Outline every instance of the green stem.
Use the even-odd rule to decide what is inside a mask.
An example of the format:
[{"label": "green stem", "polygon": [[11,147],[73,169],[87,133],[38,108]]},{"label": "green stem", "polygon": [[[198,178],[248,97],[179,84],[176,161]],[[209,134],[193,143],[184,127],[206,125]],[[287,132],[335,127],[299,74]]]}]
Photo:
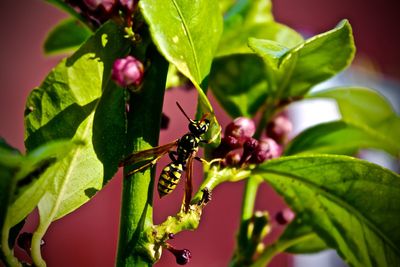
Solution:
[{"label": "green stem", "polygon": [[19,260],[15,257],[14,256],[13,249],[10,248],[8,243],[9,235],[9,227],[6,227],[7,224],[8,226],[7,217],[5,225],[2,230],[1,239],[1,244],[0,246],[2,250],[2,253],[0,254],[4,254],[0,258],[4,258],[4,264],[7,266],[14,266],[18,267],[23,265],[18,261]]},{"label": "green stem", "polygon": [[296,244],[300,243],[312,238],[314,236],[314,232],[309,234],[303,235],[293,239],[287,240],[279,241],[266,247],[264,250],[257,259],[251,266],[252,267],[263,267],[268,265],[269,263],[273,258],[273,257],[289,248]]},{"label": "green stem", "polygon": [[[120,227],[120,233],[116,266],[122,267],[151,266],[153,263],[146,254],[141,252],[140,245],[141,239],[141,235],[148,227],[152,226],[152,205],[154,177],[155,173],[154,169],[149,169],[143,172],[136,173],[128,177],[125,175],[133,168],[128,166],[124,168],[124,173],[121,214]],[[128,114],[128,138],[127,142],[129,151],[139,151],[158,144],[161,115],[168,65],[167,61],[159,54],[155,47],[151,45],[147,52],[146,58],[150,61],[150,67],[146,70],[146,74],[142,89],[140,93],[131,95],[130,100],[130,111]]]},{"label": "green stem", "polygon": [[241,220],[242,222],[251,218],[253,214],[255,202],[256,197],[259,184],[260,184],[260,180],[255,177],[251,177],[247,179],[245,187],[243,202],[242,201]]}]

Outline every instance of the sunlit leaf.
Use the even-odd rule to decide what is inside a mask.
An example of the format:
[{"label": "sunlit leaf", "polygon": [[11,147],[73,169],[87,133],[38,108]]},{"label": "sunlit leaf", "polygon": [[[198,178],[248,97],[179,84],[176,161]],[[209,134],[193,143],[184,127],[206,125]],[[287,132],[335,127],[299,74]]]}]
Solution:
[{"label": "sunlit leaf", "polygon": [[[44,82],[30,94],[27,104],[25,120],[26,130],[26,147],[30,151],[52,140],[63,138],[83,141],[84,145],[70,150],[64,158],[48,168],[38,181],[24,191],[16,200],[11,207],[13,214],[10,226],[15,225],[38,205],[40,218],[40,223],[34,235],[32,246],[34,259],[38,265],[43,264],[40,255],[40,240],[52,221],[60,218],[74,210],[86,202],[111,178],[118,168],[118,161],[123,157],[124,151],[121,138],[126,133],[124,99],[121,88],[116,87],[113,81],[109,80],[112,64],[116,58],[124,56],[128,52],[129,42],[124,36],[123,30],[114,23],[110,22],[103,25],[78,51],[55,67],[46,78]],[[107,116],[95,116],[96,112],[109,101],[113,101],[115,105],[113,109],[109,109]],[[101,127],[101,120],[108,120],[104,124],[112,127]],[[113,117],[113,122],[109,121],[109,115]],[[97,121],[95,128],[93,121],[95,117]],[[99,140],[105,136],[109,139]],[[107,99],[103,100],[102,95]]]},{"label": "sunlit leaf", "polygon": [[280,50],[278,45],[270,40],[262,40],[252,39],[249,46],[268,63],[274,62],[280,64],[275,64],[283,75],[275,75],[274,87],[276,87],[277,97],[285,99],[302,96],[308,92],[313,86],[337,74],[350,64],[354,56],[355,50],[351,27],[347,20],[343,20],[333,29],[329,31],[315,36],[298,45],[293,48],[281,46]]},{"label": "sunlit leaf", "polygon": [[167,0],[163,1],[151,0],[140,0],[139,5],[146,20],[149,25],[151,34],[154,42],[160,51],[168,61],[174,64],[180,72],[191,80],[195,86],[199,94],[199,105],[201,113],[211,113],[210,117],[212,121],[211,130],[209,131],[212,138],[219,138],[220,131],[220,127],[216,119],[212,108],[204,92],[207,87],[205,80],[209,73],[213,57],[217,47],[220,35],[222,31],[222,17],[219,11],[218,2],[210,0],[197,0],[193,1],[175,0]]},{"label": "sunlit leaf", "polygon": [[400,226],[400,176],[377,165],[364,161],[344,156],[324,155],[306,156],[288,157],[269,161],[256,167],[254,173],[259,174],[281,194],[289,205],[295,210],[298,218],[311,227],[327,245],[337,250],[340,256],[351,266],[399,266],[400,260],[400,234],[397,230]]}]

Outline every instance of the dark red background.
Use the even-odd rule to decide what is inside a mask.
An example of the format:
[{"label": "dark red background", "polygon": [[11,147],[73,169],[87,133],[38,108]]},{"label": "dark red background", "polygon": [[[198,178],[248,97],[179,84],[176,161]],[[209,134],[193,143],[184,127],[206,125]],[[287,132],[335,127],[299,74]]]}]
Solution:
[{"label": "dark red background", "polygon": [[[42,43],[46,34],[55,23],[67,15],[40,0],[18,0],[16,1],[0,1],[1,22],[0,31],[1,40],[0,59],[0,135],[17,148],[24,150],[23,141],[23,115],[25,100],[30,90],[39,84],[51,68],[58,62],[58,58],[46,57],[42,54]],[[367,57],[374,63],[376,68],[395,78],[400,78],[399,28],[398,15],[399,8],[395,5],[396,1],[356,0],[274,0],[274,10],[278,20],[304,32],[316,33],[330,29],[343,18],[348,18],[352,24],[358,50],[357,57]],[[75,212],[52,224],[45,238],[44,257],[50,266],[113,266],[114,262],[118,232],[121,177],[117,176],[112,182],[91,201]],[[234,183],[217,188],[214,193],[214,199],[206,209],[199,230],[180,234],[173,243],[180,248],[188,248],[192,251],[193,259],[189,266],[226,266],[230,258],[234,245],[234,239],[239,219],[243,183]],[[167,92],[165,102],[165,112],[172,119],[169,130],[162,133],[160,143],[169,142],[186,132],[186,123],[174,104],[177,99],[190,115],[194,114],[195,92],[175,91]],[[173,195],[155,203],[155,222],[159,223],[168,215],[177,211],[182,194],[182,187],[179,187]],[[268,209],[273,216],[282,207],[282,201],[264,184],[257,200],[257,209]],[[174,258],[166,251],[157,266],[173,266]],[[290,258],[282,256],[275,260],[273,266],[290,266]],[[217,110],[217,115],[225,125],[229,120],[221,110]],[[35,216],[26,230],[34,229]],[[278,229],[273,232],[273,236],[282,229]],[[161,164],[166,164],[168,159],[164,159]]]}]

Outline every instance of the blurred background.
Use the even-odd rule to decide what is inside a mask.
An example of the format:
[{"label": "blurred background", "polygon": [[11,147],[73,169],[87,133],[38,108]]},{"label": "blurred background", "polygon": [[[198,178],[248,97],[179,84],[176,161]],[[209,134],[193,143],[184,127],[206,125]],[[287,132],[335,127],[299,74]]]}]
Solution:
[{"label": "blurred background", "polygon": [[[342,18],[347,18],[352,23],[357,49],[356,59],[352,68],[328,83],[334,84],[363,85],[379,89],[392,101],[395,108],[399,109],[400,51],[399,2],[394,0],[295,0],[274,0],[273,4],[276,19],[308,36],[332,29]],[[42,44],[47,33],[56,22],[68,16],[41,0],[2,0],[0,4],[1,17],[0,28],[1,43],[0,56],[0,134],[11,144],[24,152],[23,115],[25,101],[31,89],[39,85],[51,68],[57,64],[61,57],[47,57],[43,55]],[[50,267],[79,266],[114,266],[118,234],[121,191],[121,177],[120,172],[106,187],[89,202],[73,213],[52,224],[45,237],[44,257]],[[192,260],[189,266],[227,266],[234,247],[236,230],[239,224],[239,218],[243,183],[232,183],[215,189],[213,200],[205,209],[202,221],[198,230],[179,234],[172,243],[178,248],[189,248],[192,253]],[[194,116],[196,96],[194,91],[172,90],[165,93],[164,112],[171,118],[169,128],[161,133],[160,144],[169,142],[187,132],[187,123],[175,105],[175,101],[179,101],[189,115]],[[344,266],[334,253],[329,251],[318,255],[294,257],[282,254],[274,260],[271,266]],[[335,118],[335,107],[317,103],[303,116],[301,111],[308,107],[295,106],[291,111],[296,124],[295,133],[314,122]],[[180,186],[174,193],[161,201],[155,200],[155,223],[160,223],[169,215],[178,211],[184,187]],[[283,200],[266,185],[262,185],[255,205],[258,210],[268,210],[273,218],[284,206]],[[174,266],[175,258],[166,251],[157,266]],[[35,212],[30,217],[24,231],[34,231],[37,218]],[[395,169],[394,163],[384,155],[380,155],[375,161]],[[229,123],[229,119],[223,111],[217,108],[215,113],[224,126]],[[283,229],[276,227],[267,241],[275,239]],[[195,180],[199,183],[201,176],[197,170]],[[160,164],[165,165],[169,159],[163,159]],[[324,113],[312,111],[323,109],[327,110]],[[311,116],[317,112],[320,116]]]}]

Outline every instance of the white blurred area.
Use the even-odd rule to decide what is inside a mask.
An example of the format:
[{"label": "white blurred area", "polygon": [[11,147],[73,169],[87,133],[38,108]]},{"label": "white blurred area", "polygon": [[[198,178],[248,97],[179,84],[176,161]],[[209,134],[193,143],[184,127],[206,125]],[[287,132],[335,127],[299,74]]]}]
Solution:
[{"label": "white blurred area", "polygon": [[[332,79],[325,82],[312,89],[316,91],[339,86],[354,86],[371,88],[376,90],[388,99],[398,114],[400,113],[400,83],[389,78],[381,76],[375,72],[368,70],[356,68],[351,68]],[[303,130],[313,125],[324,122],[336,120],[340,119],[340,115],[337,107],[335,101],[331,100],[306,100],[293,104],[289,109],[289,115],[292,119],[294,124],[293,137]],[[328,250],[319,253],[304,255],[295,255],[293,261],[293,267],[343,267],[347,266],[339,257],[335,250]],[[387,153],[375,150],[362,150],[359,157],[383,166],[396,172],[400,172],[399,161],[395,159]]]}]

